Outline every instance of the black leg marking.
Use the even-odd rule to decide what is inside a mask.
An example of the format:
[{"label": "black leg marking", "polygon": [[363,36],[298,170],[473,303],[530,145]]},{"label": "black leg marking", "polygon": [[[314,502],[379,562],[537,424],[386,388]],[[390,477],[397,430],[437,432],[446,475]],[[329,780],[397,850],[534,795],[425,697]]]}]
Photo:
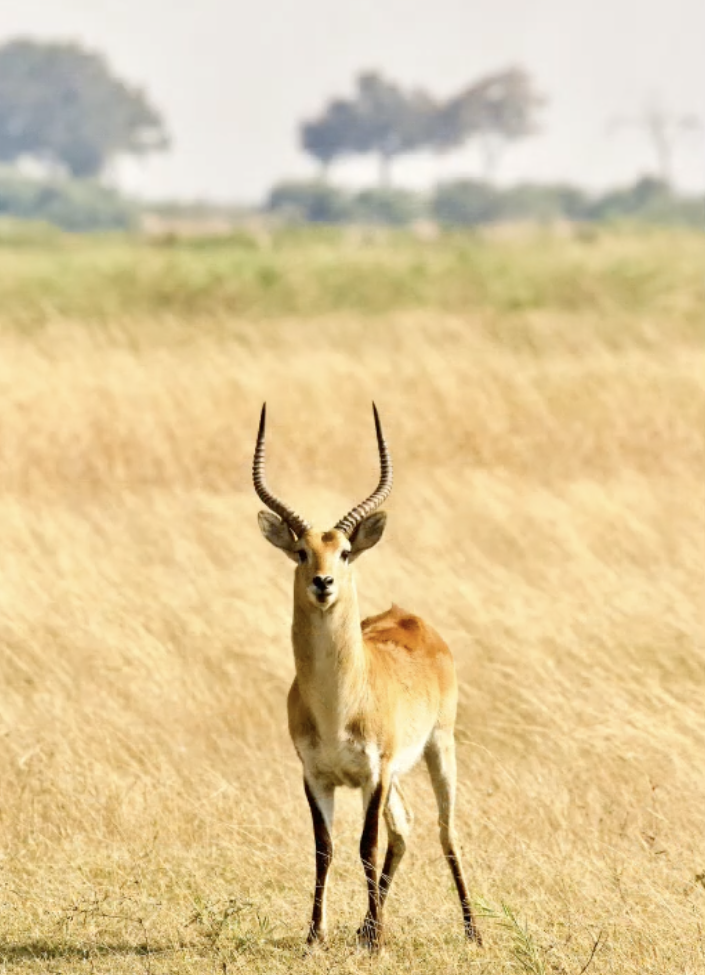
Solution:
[{"label": "black leg marking", "polygon": [[380,886],[377,875],[377,857],[380,816],[385,789],[381,782],[375,789],[368,804],[360,846],[360,855],[366,875],[368,890],[368,912],[358,933],[372,951],[378,950],[381,944],[382,927]]},{"label": "black leg marking", "polygon": [[333,853],[333,845],[331,836],[323,816],[308,783],[304,780],[305,792],[310,806],[314,829],[315,847],[316,877],[312,918],[307,940],[309,944],[325,938],[325,900],[327,876]]},{"label": "black leg marking", "polygon": [[478,946],[482,947],[482,938],[475,922],[471,907],[469,895],[463,874],[460,861],[453,847],[446,854],[446,858],[451,870],[461,904],[464,923],[465,934],[468,939],[475,942]]}]

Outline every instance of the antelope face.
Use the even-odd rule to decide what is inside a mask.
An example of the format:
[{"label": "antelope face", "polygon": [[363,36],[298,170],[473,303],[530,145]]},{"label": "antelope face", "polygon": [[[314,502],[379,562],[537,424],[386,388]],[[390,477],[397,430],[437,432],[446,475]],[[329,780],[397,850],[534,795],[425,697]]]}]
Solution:
[{"label": "antelope face", "polygon": [[378,511],[364,519],[348,537],[337,528],[321,533],[309,528],[298,538],[277,515],[261,511],[258,517],[260,528],[265,538],[297,563],[294,586],[297,598],[302,598],[324,613],[331,608],[352,584],[353,577],[351,564],[361,553],[376,544],[382,536],[386,521],[386,514]]},{"label": "antelope face", "polygon": [[347,539],[340,531],[333,530],[320,533],[309,529],[298,542],[295,550],[298,562],[295,577],[295,592],[302,594],[315,606],[325,611],[335,603],[341,590],[349,585],[351,576],[350,569],[351,546]]}]

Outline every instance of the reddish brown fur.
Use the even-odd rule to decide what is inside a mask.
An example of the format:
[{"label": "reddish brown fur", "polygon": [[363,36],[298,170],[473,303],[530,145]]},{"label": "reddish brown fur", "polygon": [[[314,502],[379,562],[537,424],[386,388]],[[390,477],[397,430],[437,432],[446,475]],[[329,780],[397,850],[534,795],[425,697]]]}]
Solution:
[{"label": "reddish brown fur", "polygon": [[[360,623],[368,664],[369,693],[365,698],[363,708],[350,713],[344,730],[355,739],[375,741],[383,756],[393,756],[403,741],[403,728],[413,722],[405,713],[420,700],[424,702],[423,712],[432,713],[439,725],[452,728],[455,717],[457,692],[454,662],[449,648],[437,632],[421,619],[393,604],[390,609]],[[318,737],[315,719],[301,696],[298,676],[291,686],[288,705],[290,734],[295,743],[302,737],[314,742]]]}]

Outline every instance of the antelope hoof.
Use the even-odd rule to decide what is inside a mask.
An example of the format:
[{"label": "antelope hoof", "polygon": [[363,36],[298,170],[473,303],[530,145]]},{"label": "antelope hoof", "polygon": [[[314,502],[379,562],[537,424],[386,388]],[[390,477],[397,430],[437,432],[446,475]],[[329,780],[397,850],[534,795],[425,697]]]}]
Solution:
[{"label": "antelope hoof", "polygon": [[316,945],[324,946],[326,942],[326,931],[323,929],[315,928],[312,926],[309,930],[307,938],[307,944],[310,948]]},{"label": "antelope hoof", "polygon": [[357,931],[357,936],[361,946],[366,947],[370,953],[375,953],[379,951],[382,945],[382,926],[381,921],[372,919],[368,913],[360,927]]},{"label": "antelope hoof", "polygon": [[482,937],[477,927],[472,923],[466,925],[465,932],[467,940],[474,943],[478,947],[483,947],[483,942]]}]

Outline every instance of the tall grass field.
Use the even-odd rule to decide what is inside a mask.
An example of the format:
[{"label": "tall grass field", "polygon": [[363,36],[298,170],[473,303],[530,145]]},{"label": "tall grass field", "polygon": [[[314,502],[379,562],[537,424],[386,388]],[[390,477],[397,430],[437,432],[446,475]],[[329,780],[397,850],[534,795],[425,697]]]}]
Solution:
[{"label": "tall grass field", "polygon": [[[409,234],[290,230],[206,240],[0,236],[0,972],[49,973],[421,973],[573,975],[702,975],[705,966],[705,237],[694,232],[618,229],[580,232],[516,229],[424,239]],[[381,613],[393,601],[427,619],[451,645],[459,671],[459,833],[485,948],[465,944],[459,907],[439,844],[434,799],[423,768],[407,779],[415,827],[386,910],[388,939],[380,957],[369,958],[355,943],[367,896],[359,856],[360,794],[339,791],[326,949],[304,950],[314,883],[313,834],[299,766],[286,730],[285,697],[294,672],[290,643],[292,568],[259,534],[250,468],[260,405],[268,401],[268,477],[272,488],[318,526],[328,527],[374,488],[379,474],[370,401],[380,408],[396,471],[383,544],[356,563],[363,614]]]}]

